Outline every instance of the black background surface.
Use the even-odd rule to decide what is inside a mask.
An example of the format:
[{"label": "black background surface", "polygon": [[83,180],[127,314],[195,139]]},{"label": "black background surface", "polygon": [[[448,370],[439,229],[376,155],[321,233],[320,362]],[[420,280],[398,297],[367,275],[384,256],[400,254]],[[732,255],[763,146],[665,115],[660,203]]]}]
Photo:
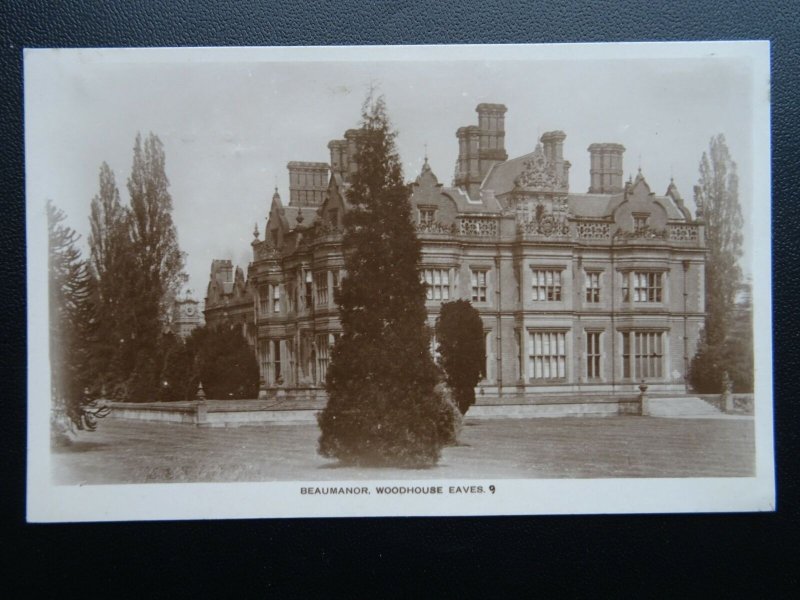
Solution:
[{"label": "black background surface", "polygon": [[[797,215],[800,163],[798,144],[798,62],[800,58],[797,5],[792,1],[700,2],[607,1],[511,2],[468,0],[451,4],[402,1],[280,2],[239,2],[230,6],[209,1],[96,2],[84,0],[65,4],[35,1],[0,3],[1,54],[0,117],[2,204],[0,239],[0,274],[4,287],[0,339],[3,367],[0,437],[2,445],[2,546],[9,575],[28,593],[38,590],[67,595],[147,588],[158,595],[240,589],[261,596],[319,586],[322,595],[362,596],[358,589],[384,587],[380,597],[405,595],[409,589],[424,597],[447,595],[499,597],[512,585],[532,595],[574,595],[579,592],[600,596],[624,590],[642,595],[676,595],[678,591],[717,596],[772,596],[779,586],[797,587],[797,464],[798,412],[791,373],[798,373],[796,303],[798,295]],[[583,42],[768,38],[772,43],[773,244],[774,359],[778,511],[767,514],[285,520],[57,525],[25,525],[25,252],[22,57],[23,47],[92,47]]]}]

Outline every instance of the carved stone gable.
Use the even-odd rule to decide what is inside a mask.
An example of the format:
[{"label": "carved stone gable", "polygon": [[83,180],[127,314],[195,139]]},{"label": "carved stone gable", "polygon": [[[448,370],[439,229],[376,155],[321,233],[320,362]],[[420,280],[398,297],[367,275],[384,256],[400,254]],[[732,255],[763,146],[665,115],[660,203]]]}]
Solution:
[{"label": "carved stone gable", "polygon": [[523,170],[514,181],[516,189],[533,190],[555,190],[562,186],[561,182],[556,172],[555,167],[546,157],[541,144],[537,144],[536,148],[530,157],[523,162]]}]

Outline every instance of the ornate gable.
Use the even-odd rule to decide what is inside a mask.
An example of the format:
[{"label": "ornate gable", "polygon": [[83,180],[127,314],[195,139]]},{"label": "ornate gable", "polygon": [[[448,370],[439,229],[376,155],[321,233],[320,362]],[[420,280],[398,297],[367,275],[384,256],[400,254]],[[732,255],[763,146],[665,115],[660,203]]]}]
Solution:
[{"label": "ornate gable", "polygon": [[549,161],[544,152],[542,144],[538,143],[533,153],[523,163],[523,171],[514,179],[515,189],[521,191],[555,191],[560,190],[563,186],[561,181],[556,171],[554,164]]}]

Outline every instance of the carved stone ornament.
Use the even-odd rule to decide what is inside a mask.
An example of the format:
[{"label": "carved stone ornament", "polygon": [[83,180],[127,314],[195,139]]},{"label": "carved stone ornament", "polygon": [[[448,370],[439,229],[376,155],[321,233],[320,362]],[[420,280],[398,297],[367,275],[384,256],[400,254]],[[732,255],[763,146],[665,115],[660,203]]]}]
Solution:
[{"label": "carved stone ornament", "polygon": [[415,224],[418,233],[450,234],[456,234],[457,230],[455,223],[450,225],[444,224],[438,221],[425,223],[425,222]]},{"label": "carved stone ornament", "polygon": [[613,237],[627,240],[636,239],[653,239],[664,240],[668,239],[668,231],[665,229],[655,229],[648,226],[644,226],[631,231],[627,231],[620,229],[618,229]]},{"label": "carved stone ornament", "polygon": [[256,250],[256,254],[259,260],[276,259],[280,259],[280,251],[266,240],[253,244]]},{"label": "carved stone ornament", "polygon": [[523,170],[514,181],[516,187],[522,189],[542,189],[551,190],[561,187],[561,183],[553,165],[548,160],[545,155],[541,144],[539,143],[530,158],[523,162]]}]

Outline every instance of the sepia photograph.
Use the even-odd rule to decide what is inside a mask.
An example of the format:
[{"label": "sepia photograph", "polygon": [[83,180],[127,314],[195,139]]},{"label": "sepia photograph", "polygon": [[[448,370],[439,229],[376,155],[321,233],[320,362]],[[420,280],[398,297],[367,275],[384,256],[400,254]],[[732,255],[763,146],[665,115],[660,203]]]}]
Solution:
[{"label": "sepia photograph", "polygon": [[769,42],[625,43],[621,44],[244,48],[28,49],[24,54],[28,309],[28,518],[29,522],[326,516],[560,514],[774,510],[770,241]]}]

